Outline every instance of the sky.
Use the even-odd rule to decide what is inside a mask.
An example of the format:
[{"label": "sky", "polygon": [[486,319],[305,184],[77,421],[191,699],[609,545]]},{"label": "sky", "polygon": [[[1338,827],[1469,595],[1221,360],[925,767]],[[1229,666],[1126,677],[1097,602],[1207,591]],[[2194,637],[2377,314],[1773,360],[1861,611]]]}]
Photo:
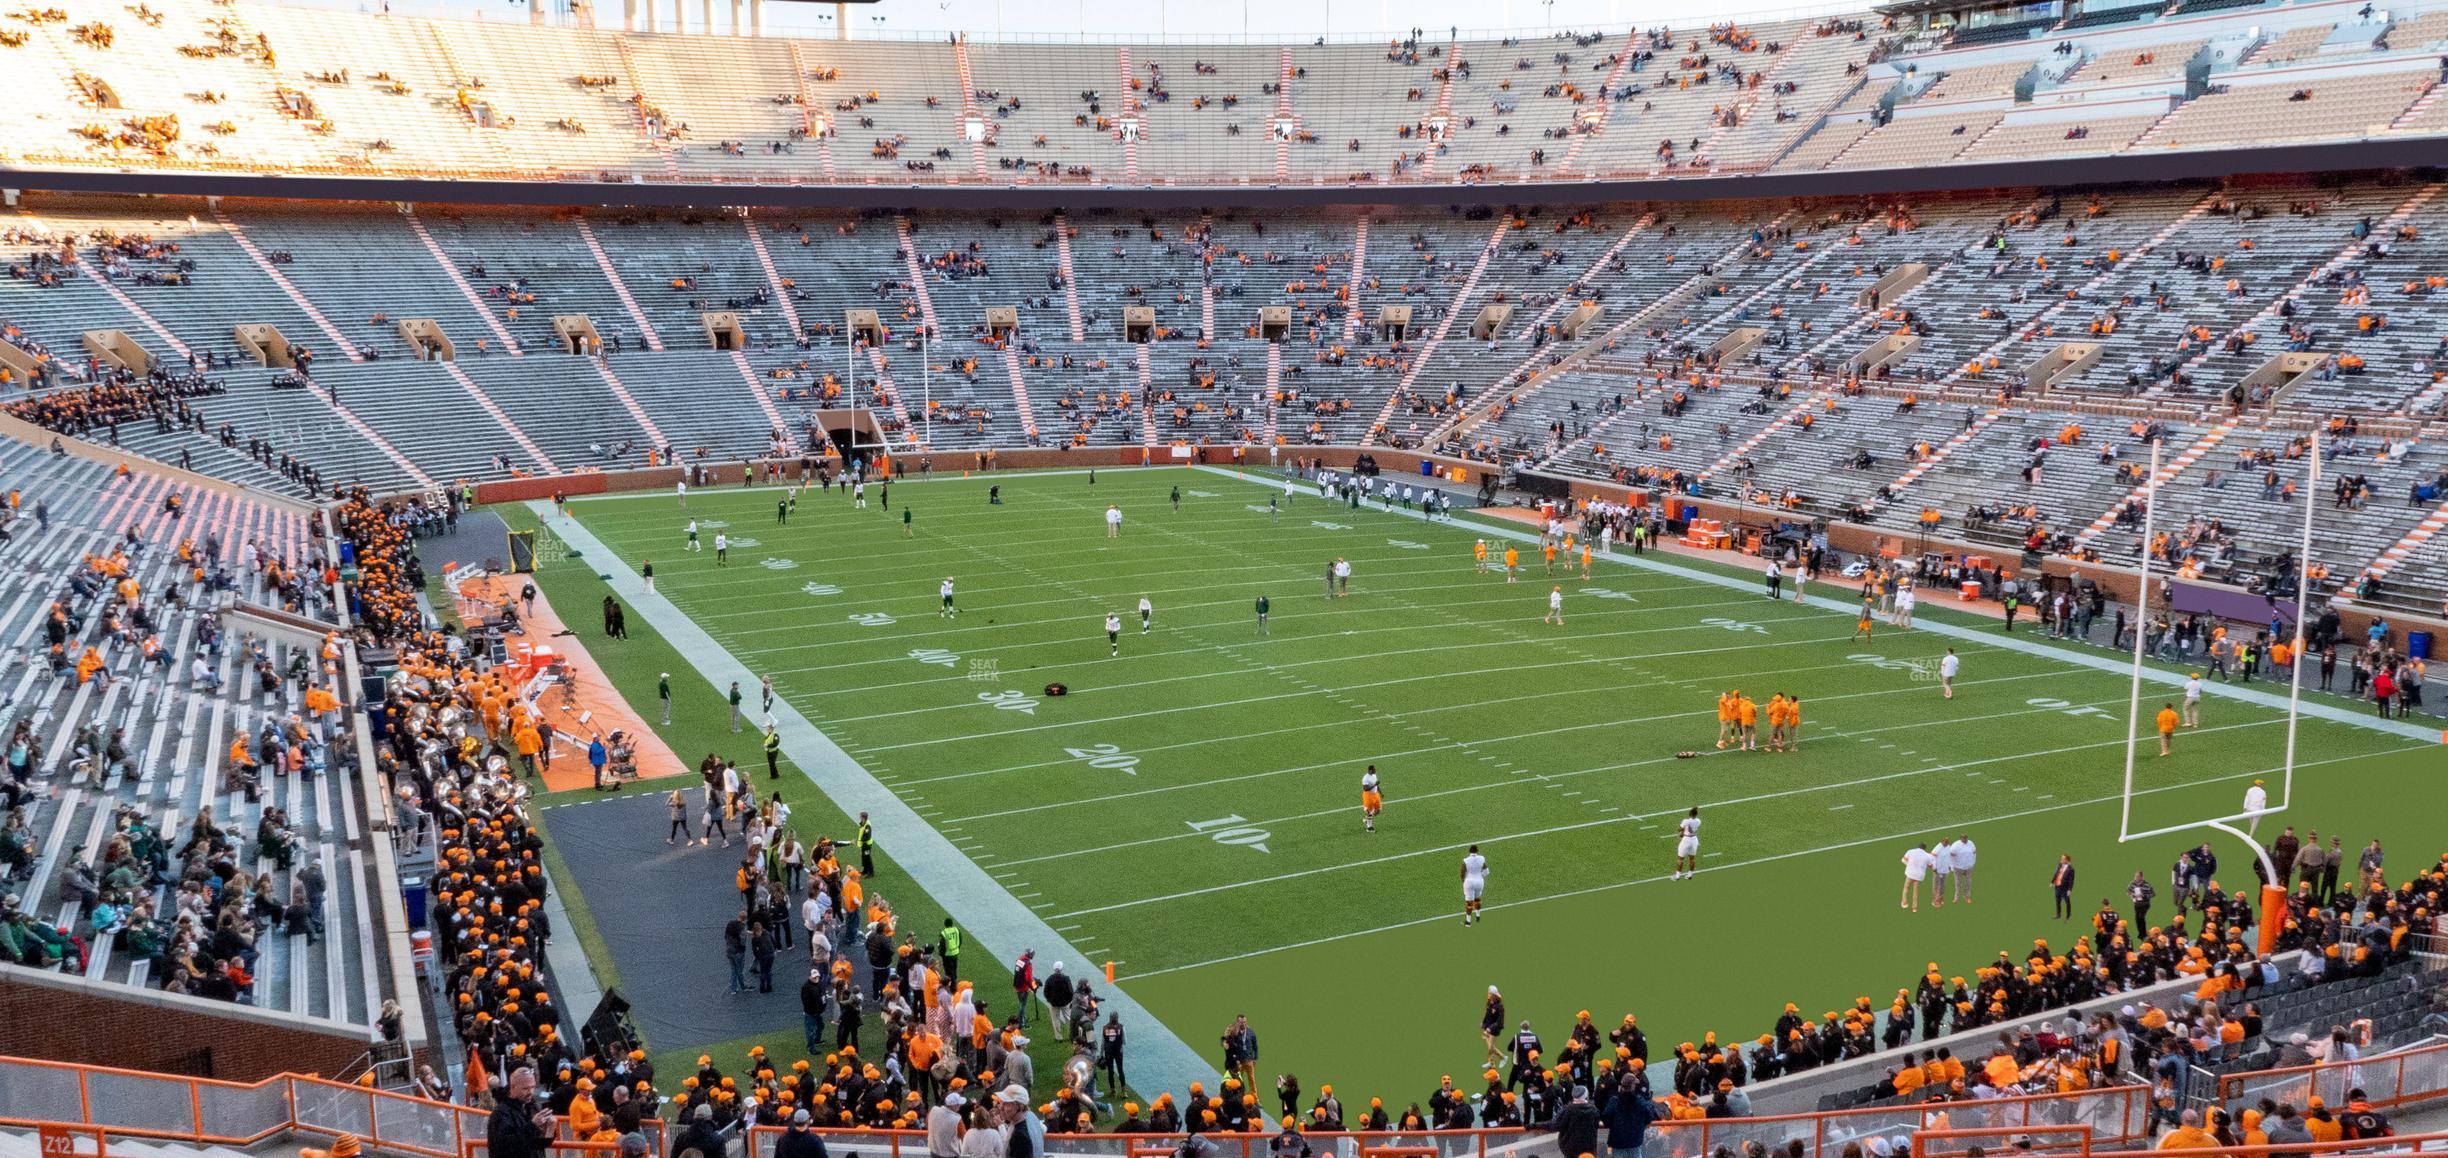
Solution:
[{"label": "sky", "polygon": [[[1730,0],[1707,4],[1684,0],[1305,0],[941,0],[886,0],[847,8],[853,38],[937,36],[956,29],[976,40],[1150,40],[1158,37],[1209,40],[1308,41],[1324,35],[1337,40],[1376,40],[1415,26],[1444,33],[1457,27],[1466,33],[1504,31],[1532,35],[1563,29],[1591,30],[1668,25],[1682,30],[1732,18],[1765,19],[1867,9],[1869,0]],[[393,12],[521,21],[528,19],[526,0],[389,0]],[[768,34],[836,36],[834,4],[767,0]],[[382,0],[290,0],[296,3],[347,9],[379,8]],[[599,22],[618,19],[620,0],[596,0]],[[569,0],[536,0],[566,11]],[[716,0],[718,14],[728,11],[728,0]],[[687,0],[693,17],[698,0]]]}]

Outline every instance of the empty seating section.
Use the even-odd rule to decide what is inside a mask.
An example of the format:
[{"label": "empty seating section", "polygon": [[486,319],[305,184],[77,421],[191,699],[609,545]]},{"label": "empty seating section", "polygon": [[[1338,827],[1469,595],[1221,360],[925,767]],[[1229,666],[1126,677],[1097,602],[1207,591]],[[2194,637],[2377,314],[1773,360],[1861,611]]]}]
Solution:
[{"label": "empty seating section", "polygon": [[2000,120],[1998,112],[1985,112],[1899,118],[1865,137],[1830,164],[1830,168],[1887,167],[1949,160]]},{"label": "empty seating section", "polygon": [[660,155],[644,133],[635,83],[615,45],[600,37],[565,35],[559,30],[515,24],[430,21],[426,26],[458,81],[450,109],[479,127],[499,163],[515,170],[644,172],[661,171]]},{"label": "empty seating section", "polygon": [[741,217],[729,214],[634,211],[588,215],[589,228],[635,303],[668,349],[720,348],[708,332],[707,314],[733,314],[749,343],[789,343],[793,338],[750,246]]},{"label": "empty seating section", "polygon": [[315,368],[314,379],[322,391],[337,392],[340,404],[384,440],[438,481],[500,476],[510,472],[541,473],[544,466],[518,445],[505,423],[451,377],[442,363],[382,361]]},{"label": "empty seating section", "polygon": [[[445,270],[435,263],[398,214],[360,205],[325,209],[286,205],[249,205],[229,214],[260,249],[278,258],[280,271],[359,349],[386,358],[410,358],[416,353],[401,335],[400,323],[412,319],[432,319],[463,358],[500,351],[483,317],[454,288]],[[289,334],[293,341],[321,346],[320,334]],[[348,246],[332,247],[328,239],[346,233]],[[415,313],[397,312],[413,302]]]},{"label": "empty seating section", "polygon": [[[72,932],[85,946],[21,963],[71,970],[97,981],[156,988],[177,982],[170,926],[182,916],[180,878],[208,867],[180,856],[195,822],[208,818],[229,836],[237,871],[266,879],[274,908],[285,906],[308,864],[324,874],[315,913],[318,936],[286,933],[277,914],[249,937],[252,967],[239,999],[265,1009],[371,1025],[380,1003],[370,872],[359,859],[370,831],[350,776],[334,764],[346,746],[327,742],[331,718],[305,705],[306,689],[329,683],[313,650],[235,630],[216,631],[209,588],[319,616],[329,603],[308,584],[290,601],[245,561],[251,557],[313,567],[314,540],[304,513],[231,492],[187,487],[146,471],[115,478],[107,466],[0,441],[0,467],[27,498],[0,549],[0,631],[11,643],[0,680],[8,689],[5,723],[25,726],[40,746],[24,805],[12,815],[11,857],[0,865],[0,881],[28,917]],[[226,756],[235,740],[256,750],[260,734],[298,720],[315,738],[306,748],[312,775],[278,775],[266,764],[253,787]],[[139,631],[107,581],[74,587],[94,557],[109,556],[131,531],[143,547],[126,553],[125,576],[135,582],[152,629]],[[65,610],[63,655],[99,657],[100,670],[56,672],[37,657],[55,599]],[[162,841],[161,872],[140,859],[118,873],[106,854],[137,821]],[[208,579],[196,582],[179,553],[183,542]],[[140,640],[146,635],[166,662],[148,660]],[[47,527],[31,515],[37,499],[46,505]]]},{"label": "empty seating section", "polygon": [[1965,161],[2014,159],[2060,153],[2077,148],[2096,154],[2114,153],[2133,143],[2160,118],[2156,114],[2087,119],[2018,120],[2010,117],[1965,148],[1958,158]]},{"label": "empty seating section", "polygon": [[2305,59],[2316,54],[2337,26],[2330,23],[2317,23],[2290,28],[2268,39],[2254,49],[2244,62],[2248,65],[2282,64]]},{"label": "empty seating section", "polygon": [[[1301,131],[1286,156],[1290,173],[1297,178],[1342,181],[1363,175],[1386,180],[1434,148],[1422,133],[1437,110],[1442,84],[1435,74],[1447,69],[1455,45],[1434,37],[1412,47],[1355,45],[1294,46],[1287,49],[1291,70],[1286,88]],[[1470,76],[1454,75],[1451,111],[1454,138],[1485,136],[1494,142],[1483,150],[1504,159],[1507,176],[1527,167],[1530,151],[1544,143],[1560,158],[1564,148],[1540,134],[1570,123],[1571,100],[1540,95],[1563,65],[1516,67],[1528,55],[1546,61],[1545,40],[1514,42],[1474,42],[1459,46]],[[1596,83],[1575,72],[1571,79],[1595,91]],[[1439,166],[1448,175],[1461,167],[1456,162]]]},{"label": "empty seating section", "polygon": [[2301,85],[2278,81],[2215,90],[2180,106],[2136,143],[2135,149],[2172,149],[2360,136],[2387,124],[2425,92],[2437,73],[2428,68],[2325,77],[2316,83]]},{"label": "empty seating section", "polygon": [[[525,351],[556,351],[555,317],[584,315],[608,348],[644,349],[644,332],[628,312],[570,217],[433,205],[418,209],[419,222],[488,311]],[[489,341],[489,329],[476,340]]]},{"label": "empty seating section", "polygon": [[2183,79],[2189,65],[2207,43],[2203,38],[2133,46],[2120,46],[2101,50],[2064,78],[2062,85],[2066,87],[2091,85],[2130,84],[2151,81]]},{"label": "empty seating section", "polygon": [[1877,128],[1876,123],[1866,118],[1846,121],[1832,121],[1805,139],[1777,162],[1777,168],[1790,171],[1821,168]]},{"label": "empty seating section", "polygon": [[2033,71],[2033,62],[2027,58],[1968,66],[1948,71],[1914,99],[1921,102],[2007,97],[2014,96],[2019,82]]},{"label": "empty seating section", "polygon": [[2388,49],[2399,51],[2423,51],[2448,38],[2448,10],[2430,10],[2406,14],[2392,22],[2382,35]]},{"label": "empty seating section", "polygon": [[638,36],[629,55],[639,93],[665,118],[678,145],[676,162],[684,172],[786,177],[819,169],[819,156],[813,143],[796,140],[809,123],[786,42],[735,37],[671,35]]},{"label": "empty seating section", "polygon": [[415,158],[477,157],[495,161],[504,157],[456,104],[458,81],[426,23],[266,5],[248,10],[248,21],[277,49],[280,74],[340,130],[336,140],[344,158],[379,165],[394,155]]},{"label": "empty seating section", "polygon": [[771,427],[730,355],[698,349],[654,355],[631,353],[606,357],[605,364],[653,419],[680,461],[736,461],[766,453],[771,443]]}]

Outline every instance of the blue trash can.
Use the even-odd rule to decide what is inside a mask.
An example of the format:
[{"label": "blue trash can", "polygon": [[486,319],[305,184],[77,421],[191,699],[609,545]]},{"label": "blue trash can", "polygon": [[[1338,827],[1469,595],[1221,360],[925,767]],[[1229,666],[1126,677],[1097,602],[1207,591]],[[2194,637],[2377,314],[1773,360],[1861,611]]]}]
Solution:
[{"label": "blue trash can", "polygon": [[2430,657],[2432,641],[2432,633],[2427,631],[2413,631],[2408,633],[2408,656],[2413,659],[2426,660]]},{"label": "blue trash can", "polygon": [[1424,477],[1435,477],[1437,473],[1437,464],[1432,460],[1424,458],[1418,463],[1420,474]]}]

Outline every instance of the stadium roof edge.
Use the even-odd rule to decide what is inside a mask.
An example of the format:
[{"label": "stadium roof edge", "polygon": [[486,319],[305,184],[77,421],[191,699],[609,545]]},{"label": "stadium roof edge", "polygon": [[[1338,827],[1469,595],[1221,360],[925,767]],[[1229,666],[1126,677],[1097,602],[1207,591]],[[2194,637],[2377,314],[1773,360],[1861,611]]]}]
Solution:
[{"label": "stadium roof edge", "polygon": [[1333,205],[1434,205],[1530,202],[1554,204],[1642,201],[1674,202],[1924,193],[1986,189],[2181,182],[2252,176],[2448,168],[2448,134],[2413,137],[1879,169],[1501,184],[1283,185],[726,184],[717,182],[603,182],[492,180],[430,180],[385,176],[295,176],[0,167],[0,188],[47,192],[339,201],[541,206],[824,208],[928,208],[977,211],[1194,208],[1223,204],[1264,208]]}]

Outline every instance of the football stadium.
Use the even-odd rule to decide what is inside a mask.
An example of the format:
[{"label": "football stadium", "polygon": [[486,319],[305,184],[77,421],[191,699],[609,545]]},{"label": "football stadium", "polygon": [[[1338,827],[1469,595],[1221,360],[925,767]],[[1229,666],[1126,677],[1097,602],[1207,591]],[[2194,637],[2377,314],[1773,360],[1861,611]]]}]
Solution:
[{"label": "football stadium", "polygon": [[0,1158],[1317,1158],[1977,1158],[1994,1152],[2366,1156],[2448,1149],[2448,710],[2424,688],[2448,602],[2448,8],[2338,0],[1899,0],[1747,14],[1673,3],[1168,10],[1032,4],[527,3],[48,0],[0,15],[0,1064]]}]

